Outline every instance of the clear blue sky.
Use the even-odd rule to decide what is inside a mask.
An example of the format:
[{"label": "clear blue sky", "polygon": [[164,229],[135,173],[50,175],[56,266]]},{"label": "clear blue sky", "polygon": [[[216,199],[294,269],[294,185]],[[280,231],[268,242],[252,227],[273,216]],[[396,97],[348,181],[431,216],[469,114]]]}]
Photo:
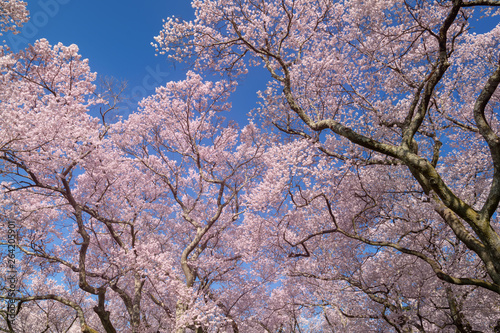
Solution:
[{"label": "clear blue sky", "polygon": [[[189,0],[133,0],[27,0],[31,18],[18,35],[5,35],[6,43],[15,51],[23,48],[37,39],[46,38],[52,45],[61,42],[66,45],[77,44],[82,55],[90,60],[91,69],[100,75],[128,81],[128,90],[124,93],[131,100],[127,105],[131,110],[135,109],[134,105],[143,97],[154,93],[154,86],[162,85],[171,80],[182,80],[185,76],[185,68],[183,64],[174,65],[163,56],[155,56],[154,48],[150,44],[162,28],[162,19],[173,16],[189,20],[195,16]],[[251,109],[256,107],[256,91],[265,89],[265,83],[269,77],[263,70],[258,72],[252,71],[245,81],[241,82],[236,94],[232,97],[233,107],[231,118],[237,120],[243,125],[246,121],[246,115]],[[497,18],[493,20],[473,22],[480,33],[493,22],[499,22]],[[263,80],[258,76],[267,75]]]},{"label": "clear blue sky", "polygon": [[[15,52],[41,38],[45,38],[53,45],[61,41],[64,45],[77,44],[84,58],[89,58],[91,70],[103,76],[113,77],[121,81],[127,81],[128,90],[124,93],[131,100],[124,105],[132,108],[143,97],[154,93],[154,86],[164,85],[167,81],[184,79],[186,69],[184,64],[175,64],[167,60],[166,56],[155,56],[155,51],[151,44],[162,28],[162,19],[173,16],[189,20],[195,17],[190,1],[160,0],[120,0],[25,0],[28,4],[31,20],[23,27],[18,35],[5,35],[4,39]],[[233,99],[233,111],[230,118],[238,120],[242,126],[246,121],[246,115],[251,109],[256,107],[256,91],[265,89],[265,80],[246,80],[241,83],[237,92]]]}]

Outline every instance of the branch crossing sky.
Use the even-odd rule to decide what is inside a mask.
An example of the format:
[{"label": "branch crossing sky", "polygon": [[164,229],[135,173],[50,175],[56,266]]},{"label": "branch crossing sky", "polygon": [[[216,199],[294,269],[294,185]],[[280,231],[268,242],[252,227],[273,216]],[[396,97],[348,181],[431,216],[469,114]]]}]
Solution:
[{"label": "branch crossing sky", "polygon": [[[53,45],[61,41],[64,45],[77,44],[83,57],[89,59],[91,69],[103,77],[111,77],[119,81],[127,81],[127,88],[123,94],[126,101],[118,114],[123,116],[136,109],[138,103],[141,99],[154,93],[155,87],[162,85],[169,81],[185,80],[185,73],[188,69],[186,64],[175,64],[164,56],[155,56],[155,51],[151,44],[162,28],[162,19],[172,16],[187,20],[194,18],[194,12],[189,1],[157,0],[134,1],[128,0],[121,1],[115,0],[100,1],[96,0],[41,0],[33,1],[27,0],[30,13],[30,21],[22,27],[18,35],[6,34],[2,37],[13,51],[21,50],[38,39],[45,38]],[[256,91],[266,89],[262,80],[248,79],[240,83],[239,88],[232,99],[234,113],[229,117],[238,121],[242,125],[246,123],[247,113],[257,106]]]},{"label": "branch crossing sky", "polygon": [[[136,109],[138,103],[141,99],[154,93],[155,87],[162,85],[169,81],[185,79],[186,64],[175,64],[164,56],[155,56],[155,51],[151,44],[154,36],[158,35],[162,25],[162,19],[172,16],[187,20],[194,18],[194,13],[189,0],[147,0],[143,1],[121,0],[88,0],[84,1],[74,0],[27,0],[30,13],[30,20],[17,35],[6,34],[4,38],[13,51],[19,51],[38,39],[45,38],[53,45],[61,41],[64,45],[77,44],[83,57],[89,59],[91,69],[103,77],[111,77],[119,81],[127,81],[127,88],[123,94],[125,101],[118,115],[126,116],[130,112]],[[240,82],[236,93],[232,96],[233,112],[229,117],[244,125],[247,121],[247,113],[257,106],[258,99],[256,92],[265,89],[268,75],[263,68],[262,71],[252,71],[250,75]],[[472,21],[479,33],[499,21],[496,19]],[[261,75],[266,75],[264,81]]]}]

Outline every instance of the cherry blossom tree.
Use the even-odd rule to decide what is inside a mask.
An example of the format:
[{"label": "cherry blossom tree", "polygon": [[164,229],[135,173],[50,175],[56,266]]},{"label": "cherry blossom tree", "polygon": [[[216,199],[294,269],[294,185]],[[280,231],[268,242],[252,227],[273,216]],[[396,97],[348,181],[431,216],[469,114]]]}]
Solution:
[{"label": "cherry blossom tree", "polygon": [[[15,224],[16,232],[16,247],[19,251],[13,295],[3,291],[2,298],[17,301],[14,319],[4,310],[2,329],[8,332],[58,331],[107,332],[183,332],[187,331],[210,332],[226,328],[238,331],[234,304],[251,291],[240,278],[244,273],[241,254],[231,245],[239,232],[236,224],[242,212],[241,193],[247,190],[259,172],[261,149],[256,139],[257,131],[252,123],[241,130],[221,116],[231,106],[226,100],[234,84],[221,82],[204,82],[199,75],[189,72],[186,81],[170,82],[142,102],[138,112],[125,121],[111,125],[106,122],[106,113],[114,107],[93,94],[95,74],[90,71],[87,60],[81,59],[76,46],[51,45],[44,39],[18,54],[7,53],[2,57],[1,124],[2,221]],[[90,110],[102,113],[100,120],[89,115]],[[10,254],[5,250],[2,257],[7,262]],[[9,275],[4,271],[3,281],[6,285]],[[7,240],[7,229],[1,235]]]},{"label": "cherry blossom tree", "polygon": [[[58,260],[81,272],[85,271],[72,266],[56,253],[60,250],[52,245],[54,241],[61,238],[65,225],[56,223],[72,215],[81,224],[81,212],[57,209],[66,199],[76,206],[71,191],[73,170],[81,159],[90,154],[93,144],[98,141],[103,130],[99,124],[88,116],[87,109],[96,102],[90,96],[94,88],[91,82],[96,78],[89,70],[88,61],[80,58],[76,44],[66,47],[60,44],[53,47],[44,39],[18,54],[6,53],[2,55],[1,123],[2,197],[2,220],[14,223],[13,229],[17,239],[16,247],[26,254],[14,269],[21,275],[13,276],[15,287],[24,297],[16,293],[19,311],[24,301],[50,300],[59,302],[73,308],[78,315],[83,330],[86,326],[83,310],[77,301],[81,296],[63,288],[46,288],[54,284],[53,277],[61,272],[54,267]],[[16,322],[26,330],[44,323],[40,322],[23,322]],[[82,245],[81,264],[85,265],[85,241]],[[7,231],[2,229],[3,240],[7,240]],[[9,317],[5,317],[7,326],[12,330]],[[41,262],[36,258],[46,258],[47,262]],[[30,315],[21,313],[20,318]],[[44,317],[33,315],[32,319]],[[65,292],[58,295],[57,290]],[[79,231],[84,235],[84,228]],[[40,270],[35,269],[40,264]]]},{"label": "cherry blossom tree", "polygon": [[[281,261],[288,257],[289,266],[283,272],[315,297],[287,303],[323,311],[324,327],[339,329],[344,319],[349,331],[363,331],[381,325],[383,331],[498,330],[498,295],[500,291],[500,238],[498,232],[498,214],[500,174],[498,112],[500,72],[499,25],[482,34],[472,32],[476,17],[497,15],[500,1],[431,1],[204,1],[192,2],[197,18],[189,22],[168,18],[154,45],[159,52],[179,61],[193,60],[196,70],[220,72],[234,79],[257,66],[264,66],[269,73],[268,89],[261,93],[263,105],[256,114],[257,122],[282,134],[276,146],[287,140],[282,158],[268,163],[269,179],[254,194],[254,213],[245,220],[249,230],[262,230],[268,250],[282,250]],[[342,289],[337,297],[317,291],[325,284]],[[266,211],[275,217],[262,216],[264,202],[273,204],[274,208]],[[296,331],[299,318],[289,320],[287,330]],[[288,153],[297,150],[306,152],[293,158]],[[326,318],[337,314],[337,322]],[[303,323],[301,330],[312,326]],[[475,318],[489,318],[482,322]]]},{"label": "cherry blossom tree", "polygon": [[[224,121],[220,114],[231,106],[225,101],[233,84],[202,82],[200,75],[189,72],[186,81],[168,83],[165,87],[158,88],[156,94],[141,103],[142,111],[133,115],[122,125],[116,126],[118,146],[136,161],[145,174],[150,174],[159,189],[158,206],[154,215],[159,229],[145,234],[147,238],[157,238],[155,246],[163,251],[153,264],[151,252],[143,259],[148,262],[148,271],[152,272],[150,280],[155,289],[150,291],[151,300],[156,303],[168,298],[173,289],[178,294],[175,309],[170,315],[175,319],[177,332],[185,332],[185,326],[200,332],[227,325],[237,331],[235,319],[223,300],[234,296],[231,280],[238,279],[236,272],[241,262],[241,255],[231,244],[236,239],[237,231],[233,226],[242,212],[240,194],[259,172],[258,156],[262,153],[256,142],[254,125],[249,125],[240,131],[234,123]],[[226,285],[223,291],[221,287],[212,290],[212,284]]]},{"label": "cherry blossom tree", "polygon": [[[500,245],[498,213],[500,178],[499,98],[500,68],[500,24],[481,34],[472,32],[476,16],[496,17],[500,2],[492,0],[414,1],[383,0],[317,1],[300,0],[262,1],[202,0],[193,2],[196,18],[192,23],[169,18],[156,41],[157,50],[179,61],[191,61],[194,65],[184,80],[168,83],[140,102],[136,112],[112,124],[107,120],[115,99],[97,95],[88,60],[80,58],[77,45],[51,45],[44,39],[16,54],[3,47],[0,63],[0,219],[5,227],[0,232],[2,266],[0,298],[14,304],[14,313],[1,307],[0,330],[7,332],[332,332],[500,332]],[[229,98],[241,77],[256,65],[267,69],[268,89],[259,93],[262,103],[243,128],[224,117],[231,109]],[[1,26],[7,32],[27,19],[24,2],[3,1]],[[225,76],[220,82],[202,78],[216,72]]]},{"label": "cherry blossom tree", "polygon": [[[285,327],[293,331],[295,325],[304,330],[314,324],[315,329],[361,332],[377,329],[381,331],[395,331],[454,332],[457,326],[489,332],[496,325],[499,315],[496,305],[499,298],[486,289],[475,287],[451,286],[437,278],[429,265],[424,261],[402,255],[390,248],[366,242],[386,241],[390,240],[425,254],[440,263],[444,269],[463,274],[483,274],[480,261],[474,260],[463,244],[457,241],[446,225],[435,223],[439,216],[433,213],[431,203],[421,203],[422,193],[408,186],[409,175],[400,167],[400,176],[395,172],[384,175],[383,170],[368,170],[358,167],[332,165],[333,161],[319,154],[307,141],[292,142],[285,145],[277,143],[272,151],[269,173],[249,201],[254,203],[251,215],[247,214],[248,248],[257,243],[263,252],[280,253],[275,259],[284,262],[281,275],[288,280],[289,292],[298,293],[287,303],[307,310],[295,319],[289,317]],[[267,204],[258,198],[267,198],[268,202],[280,209],[275,211],[267,209],[264,217],[261,212]],[[262,234],[254,235],[249,230],[263,230]],[[399,207],[394,202],[395,195],[403,206]],[[272,323],[265,323],[272,328]]]},{"label": "cherry blossom tree", "polygon": [[26,8],[26,2],[17,0],[2,0],[0,3],[0,31],[11,31],[15,33],[18,32],[16,28],[21,27],[23,23],[27,22],[29,13]]}]

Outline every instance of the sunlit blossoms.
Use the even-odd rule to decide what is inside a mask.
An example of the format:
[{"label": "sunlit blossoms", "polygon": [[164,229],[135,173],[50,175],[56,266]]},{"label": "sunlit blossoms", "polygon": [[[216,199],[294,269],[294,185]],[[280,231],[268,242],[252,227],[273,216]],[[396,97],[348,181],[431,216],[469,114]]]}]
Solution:
[{"label": "sunlit blossoms", "polygon": [[[491,0],[415,1],[231,1],[193,0],[194,21],[167,18],[153,45],[158,54],[194,65],[183,80],[166,83],[140,102],[135,113],[112,124],[105,115],[117,105],[95,94],[95,75],[75,45],[66,46],[41,40],[19,53],[2,52],[0,60],[0,220],[16,226],[16,255],[8,251],[8,228],[1,229],[3,268],[1,282],[15,285],[11,295],[5,287],[1,297],[15,306],[15,314],[1,307],[0,328],[7,332],[245,332],[500,332],[500,242],[498,212],[500,197],[500,92],[500,24],[481,34],[472,29],[479,15],[496,18],[500,2]],[[234,110],[229,100],[239,81],[257,66],[265,68],[267,89],[258,93],[260,104],[246,124],[236,124],[230,115],[254,109]],[[3,1],[3,30],[27,19],[23,4],[17,1]],[[17,258],[15,279],[8,270],[11,256]]]}]

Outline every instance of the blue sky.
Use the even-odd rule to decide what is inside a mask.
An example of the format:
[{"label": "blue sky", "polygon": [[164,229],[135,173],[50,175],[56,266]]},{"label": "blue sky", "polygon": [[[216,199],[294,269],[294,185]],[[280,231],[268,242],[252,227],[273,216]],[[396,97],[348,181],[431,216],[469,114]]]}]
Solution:
[{"label": "blue sky", "polygon": [[[90,60],[91,69],[100,75],[115,78],[120,81],[127,81],[128,89],[124,94],[130,101],[124,105],[130,110],[125,109],[121,111],[122,116],[134,109],[137,102],[146,96],[154,93],[154,86],[158,86],[172,80],[180,80],[184,78],[186,69],[183,64],[173,64],[164,56],[155,56],[154,48],[150,44],[162,28],[162,19],[173,16],[189,20],[195,16],[189,0],[145,0],[141,1],[123,0],[27,0],[31,18],[18,35],[8,35],[4,36],[8,45],[16,52],[38,39],[46,37],[52,45],[61,42],[66,45],[77,44],[82,55]],[[269,75],[262,70],[258,71],[254,69],[244,81],[240,82],[237,92],[232,98],[233,108],[230,118],[238,120],[241,126],[245,123],[249,111],[257,106],[256,90],[264,90]],[[499,22],[497,18],[492,20],[473,22],[474,26],[479,27],[478,32],[484,32],[482,28],[491,26],[491,22]]]},{"label": "blue sky", "polygon": [[91,0],[40,0],[36,1],[28,1],[31,19],[29,23],[24,26],[19,35],[7,37],[7,42],[14,50],[23,48],[28,44],[39,38],[47,38],[52,45],[61,42],[66,45],[75,43],[80,47],[80,52],[85,58],[89,58],[92,69],[100,74],[128,80],[131,84],[140,83],[143,77],[149,72],[145,69],[149,66],[154,69],[160,63],[162,72],[168,72],[173,79],[182,72],[178,70],[175,74],[172,67],[164,57],[155,57],[154,49],[150,44],[161,29],[163,18],[173,15],[189,19],[193,16],[192,9],[188,1],[162,1],[158,0],[132,1],[123,1],[109,0],[105,1]]},{"label": "blue sky", "polygon": [[[64,45],[77,44],[84,58],[88,58],[92,70],[100,75],[114,78],[120,81],[127,81],[128,90],[123,94],[130,100],[123,105],[133,110],[136,103],[144,97],[154,93],[154,87],[164,84],[169,81],[185,79],[186,65],[173,63],[164,56],[155,56],[155,51],[151,44],[162,28],[162,19],[173,16],[188,20],[194,18],[194,12],[189,1],[159,0],[132,1],[128,0],[38,0],[34,1],[26,0],[28,4],[31,20],[23,27],[18,35],[7,35],[3,37],[14,52],[24,48],[38,39],[45,38],[53,45],[61,41]],[[248,80],[240,84],[240,88],[232,99],[233,103],[233,111],[229,118],[238,120],[242,126],[246,121],[246,115],[257,103],[256,90],[265,89],[265,80]],[[129,110],[123,109],[120,114],[126,115]]]}]

